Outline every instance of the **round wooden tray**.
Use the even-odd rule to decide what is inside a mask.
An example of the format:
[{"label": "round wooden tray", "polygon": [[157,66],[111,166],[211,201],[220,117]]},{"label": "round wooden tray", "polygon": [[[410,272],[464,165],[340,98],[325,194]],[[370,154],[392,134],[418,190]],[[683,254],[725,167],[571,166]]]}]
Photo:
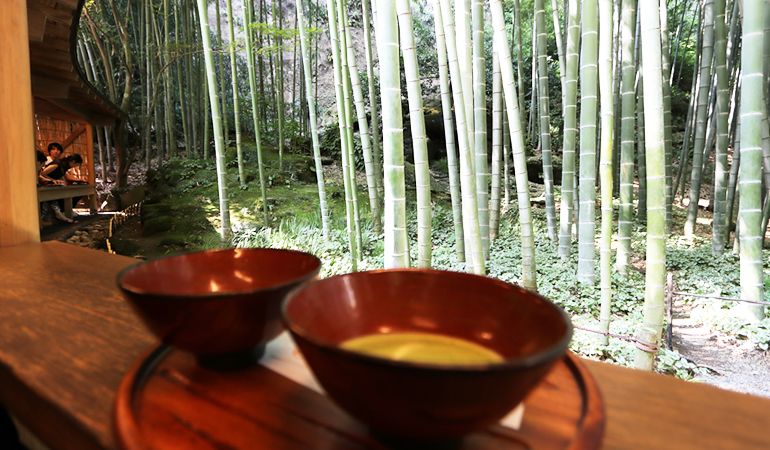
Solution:
[{"label": "round wooden tray", "polygon": [[[122,381],[116,396],[114,426],[118,442],[126,450],[151,449],[389,449],[404,448],[404,443],[391,443],[372,436],[365,428],[324,396],[260,365],[234,372],[216,372],[199,367],[192,355],[158,344],[137,361]],[[517,430],[497,425],[440,448],[463,449],[594,449],[600,446],[604,428],[604,404],[594,379],[577,357],[568,353],[526,400],[521,426]]]}]

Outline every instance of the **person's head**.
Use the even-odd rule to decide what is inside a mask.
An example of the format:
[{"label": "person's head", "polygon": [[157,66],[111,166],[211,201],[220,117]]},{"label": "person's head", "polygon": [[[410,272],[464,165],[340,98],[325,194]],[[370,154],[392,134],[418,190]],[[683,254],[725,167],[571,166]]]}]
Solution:
[{"label": "person's head", "polygon": [[48,145],[48,152],[52,159],[56,160],[60,158],[63,152],[63,148],[62,145],[57,142],[53,142]]},{"label": "person's head", "polygon": [[70,155],[60,160],[60,162],[63,167],[65,171],[75,167],[79,167],[83,161],[81,156],[77,154],[73,154],[75,155]]},{"label": "person's head", "polygon": [[36,150],[36,171],[39,172],[46,161],[46,158],[43,152],[39,150]]}]

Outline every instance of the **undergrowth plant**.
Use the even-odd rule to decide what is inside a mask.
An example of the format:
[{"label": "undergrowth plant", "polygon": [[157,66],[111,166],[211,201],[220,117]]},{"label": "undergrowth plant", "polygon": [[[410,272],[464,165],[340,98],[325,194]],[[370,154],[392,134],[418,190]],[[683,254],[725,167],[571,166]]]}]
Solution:
[{"label": "undergrowth plant", "polygon": [[[635,342],[611,336],[607,347],[602,344],[600,335],[590,331],[599,329],[600,287],[578,283],[576,276],[576,250],[565,262],[557,255],[556,248],[547,237],[544,212],[535,209],[534,226],[536,246],[538,292],[562,307],[571,317],[575,328],[570,350],[580,355],[625,366],[633,366]],[[233,238],[233,244],[240,247],[269,247],[298,249],[311,252],[323,260],[322,278],[349,272],[352,268],[347,246],[344,217],[339,216],[333,222],[329,240],[322,239],[320,220],[289,218],[274,228],[264,228],[256,225],[243,227]],[[716,294],[739,297],[738,257],[729,252],[719,258],[711,255],[711,241],[701,238],[672,238],[668,244],[667,267],[675,273],[676,288],[687,292]],[[612,279],[612,317],[610,333],[631,339],[642,320],[642,308],[644,301],[645,277],[642,263],[624,277],[615,272]],[[521,278],[521,256],[520,229],[516,208],[503,207],[498,237],[491,245],[487,275],[507,282],[518,283]],[[750,339],[759,349],[767,349],[770,342],[770,318],[756,324],[745,324],[729,314],[733,303],[710,300],[685,300],[692,303],[694,317],[716,330],[732,335],[736,339]],[[456,258],[452,210],[434,203],[433,212],[433,267],[437,269],[463,271],[465,265]],[[657,371],[685,379],[697,378],[704,371],[676,351],[668,350],[663,341],[657,354]],[[383,265],[382,235],[374,235],[370,221],[363,220],[364,248],[362,260],[358,262],[359,270],[381,269]],[[638,227],[632,241],[636,262],[644,260],[645,238],[643,227]],[[412,260],[416,260],[416,215],[413,211],[408,220]]]}]

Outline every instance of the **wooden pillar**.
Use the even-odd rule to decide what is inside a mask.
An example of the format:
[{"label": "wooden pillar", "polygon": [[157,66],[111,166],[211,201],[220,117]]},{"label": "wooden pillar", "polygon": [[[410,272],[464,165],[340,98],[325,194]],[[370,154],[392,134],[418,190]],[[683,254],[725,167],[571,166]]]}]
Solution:
[{"label": "wooden pillar", "polygon": [[[88,181],[89,184],[95,184],[95,170],[94,147],[94,127],[90,124],[86,124],[87,157],[89,162]],[[95,213],[97,210],[97,194],[89,196],[88,203],[91,213]]]},{"label": "wooden pillar", "polygon": [[27,10],[27,0],[1,0],[0,5],[0,41],[3,45],[0,54],[0,246],[9,246],[40,241],[35,165],[34,115],[32,98]]}]

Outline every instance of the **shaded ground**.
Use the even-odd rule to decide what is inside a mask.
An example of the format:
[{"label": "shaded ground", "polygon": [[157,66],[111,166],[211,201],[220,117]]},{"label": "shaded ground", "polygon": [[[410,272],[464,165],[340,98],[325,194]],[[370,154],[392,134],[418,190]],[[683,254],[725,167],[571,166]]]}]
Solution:
[{"label": "shaded ground", "polygon": [[160,245],[165,236],[161,234],[150,236],[143,236],[143,232],[140,218],[137,216],[129,219],[118,227],[113,233],[115,239],[120,239],[129,241],[136,245],[137,253],[131,256],[141,259],[149,259],[162,256],[175,249],[167,248],[162,248]]},{"label": "shaded ground", "polygon": [[[110,217],[112,217],[113,213],[106,213],[90,214],[87,212],[82,211],[73,218],[78,222],[71,224],[63,222],[58,222],[41,229],[41,241],[66,241],[74,236],[76,232],[85,230],[90,231],[94,229],[100,229],[109,222]],[[104,237],[100,235],[93,240],[97,241]],[[97,248],[95,245],[91,248]]]}]

